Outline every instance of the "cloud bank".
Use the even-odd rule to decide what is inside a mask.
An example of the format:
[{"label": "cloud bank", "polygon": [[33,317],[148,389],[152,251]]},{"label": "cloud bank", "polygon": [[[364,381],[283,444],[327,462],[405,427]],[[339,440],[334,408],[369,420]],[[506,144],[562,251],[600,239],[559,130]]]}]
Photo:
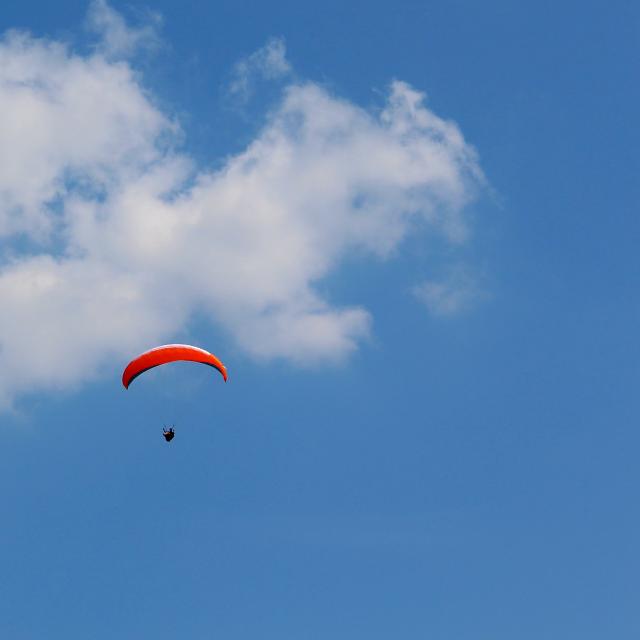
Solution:
[{"label": "cloud bank", "polygon": [[[372,318],[362,307],[336,307],[319,292],[318,283],[339,268],[343,258],[352,253],[389,258],[400,246],[415,220],[424,220],[451,242],[462,242],[467,234],[462,211],[476,195],[483,178],[475,154],[454,124],[438,117],[425,106],[424,95],[400,81],[393,82],[382,110],[369,112],[311,82],[290,82],[253,142],[215,171],[197,165],[180,146],[180,126],[156,106],[129,61],[114,60],[112,53],[128,53],[142,30],[128,33],[125,22],[102,1],[91,9],[102,30],[102,45],[82,56],[57,41],[36,39],[25,33],[6,33],[0,41],[0,404],[8,406],[16,394],[69,387],[98,374],[104,364],[156,343],[178,338],[193,313],[204,314],[249,354],[260,359],[283,358],[302,365],[344,360],[370,334]],[[280,69],[288,69],[283,49],[273,58],[262,52],[255,60],[276,60]]]}]

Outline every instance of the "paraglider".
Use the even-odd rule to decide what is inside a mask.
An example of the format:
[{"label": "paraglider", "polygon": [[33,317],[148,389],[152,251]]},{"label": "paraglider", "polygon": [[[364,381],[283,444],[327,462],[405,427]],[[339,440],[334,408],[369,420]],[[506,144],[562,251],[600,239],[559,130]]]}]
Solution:
[{"label": "paraglider", "polygon": [[[219,371],[226,383],[228,377],[227,370],[224,364],[213,354],[203,349],[189,345],[179,344],[170,344],[156,347],[145,352],[133,359],[125,368],[122,375],[122,385],[128,389],[133,380],[148,370],[158,366],[178,361],[189,361],[208,365]],[[173,426],[163,429],[163,436],[168,443],[176,436]]]},{"label": "paraglider", "polygon": [[163,428],[163,435],[166,441],[169,442],[174,438],[175,434],[175,432],[173,426],[171,426],[168,430],[165,426],[165,428]]},{"label": "paraglider", "polygon": [[143,373],[152,368],[165,364],[178,361],[192,361],[208,365],[218,370],[226,382],[228,378],[226,367],[217,357],[205,350],[197,347],[181,344],[170,344],[157,347],[143,353],[130,362],[125,369],[122,376],[123,387],[128,388],[133,380]]}]

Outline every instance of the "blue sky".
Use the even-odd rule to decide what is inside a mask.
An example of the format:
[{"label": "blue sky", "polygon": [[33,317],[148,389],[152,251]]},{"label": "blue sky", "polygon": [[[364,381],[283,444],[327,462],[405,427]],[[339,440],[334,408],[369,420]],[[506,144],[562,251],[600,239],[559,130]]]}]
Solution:
[{"label": "blue sky", "polygon": [[[30,2],[4,5],[0,18],[0,403],[4,527],[0,531],[0,636],[17,640],[42,638],[409,639],[504,640],[638,638],[638,480],[638,236],[638,8],[635,3],[432,2],[360,3],[148,3]],[[124,391],[119,376],[129,359],[150,346],[171,341],[196,343],[220,356],[230,371],[226,386],[209,368],[182,363],[149,372]],[[175,424],[177,436],[170,446],[160,437],[163,424]]]}]

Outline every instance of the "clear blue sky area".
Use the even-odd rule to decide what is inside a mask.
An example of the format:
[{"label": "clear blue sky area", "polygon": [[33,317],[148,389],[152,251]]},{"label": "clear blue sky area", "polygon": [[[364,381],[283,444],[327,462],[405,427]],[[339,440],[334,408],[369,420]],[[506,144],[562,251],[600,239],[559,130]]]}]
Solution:
[{"label": "clear blue sky area", "polygon": [[[144,7],[163,16],[156,51],[136,53],[130,64],[157,107],[181,123],[182,148],[200,169],[215,168],[253,142],[278,102],[282,81],[259,80],[245,105],[232,104],[227,91],[236,66],[274,37],[283,39],[294,82],[313,82],[344,101],[376,113],[395,79],[426,93],[429,110],[458,125],[466,142],[476,149],[487,184],[465,210],[469,233],[463,244],[450,244],[417,223],[387,259],[355,255],[343,260],[316,284],[331,305],[365,307],[372,317],[371,332],[343,362],[309,367],[286,358],[256,359],[211,318],[194,312],[167,340],[199,344],[220,356],[231,372],[227,385],[208,368],[184,363],[147,372],[125,392],[119,379],[127,358],[118,358],[58,389],[23,389],[1,417],[0,637],[10,640],[194,639],[260,640],[636,640],[640,635],[639,394],[640,261],[638,83],[640,4],[633,2],[322,2],[151,2],[144,6],[115,1],[110,6],[134,26],[149,18]],[[88,55],[92,38],[85,29],[87,2],[7,1],[0,12],[0,30],[23,29],[45,40],[65,41],[79,55]],[[417,282],[440,277],[462,263],[477,293],[452,312],[438,313],[410,293]],[[175,424],[177,436],[169,445],[160,437],[163,424]],[[17,236],[0,247],[18,254],[27,250]]]}]

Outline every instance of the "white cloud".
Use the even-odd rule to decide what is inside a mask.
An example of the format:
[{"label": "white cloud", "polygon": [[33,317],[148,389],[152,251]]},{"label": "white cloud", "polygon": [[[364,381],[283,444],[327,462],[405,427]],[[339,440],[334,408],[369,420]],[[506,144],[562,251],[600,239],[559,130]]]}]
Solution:
[{"label": "white cloud", "polygon": [[164,157],[163,136],[174,128],[170,121],[151,104],[142,92],[129,65],[110,63],[99,55],[83,58],[72,54],[64,45],[54,42],[32,39],[27,34],[12,32],[0,40],[0,237],[20,232],[35,234],[47,232],[58,222],[50,203],[68,197],[71,183],[75,192],[80,188],[104,190],[123,183],[145,166]]},{"label": "white cloud", "polygon": [[[109,62],[100,51],[82,58],[60,44],[13,33],[0,40],[0,242],[4,236],[5,257],[0,267],[0,404],[24,392],[72,386],[98,373],[105,362],[121,359],[158,341],[177,339],[192,313],[203,312],[253,357],[284,358],[301,365],[340,360],[348,356],[371,331],[371,314],[361,307],[336,307],[321,295],[316,284],[335,270],[349,253],[387,257],[397,250],[416,218],[427,222],[454,243],[463,240],[467,231],[461,213],[483,181],[475,155],[454,124],[440,119],[423,105],[423,96],[403,82],[393,82],[385,108],[377,115],[336,97],[314,83],[290,84],[260,133],[244,152],[229,158],[219,172],[197,167],[186,153],[174,150],[179,128],[154,105],[127,62]],[[28,239],[33,250],[10,259],[8,251],[17,239]]]},{"label": "white cloud", "polygon": [[158,29],[161,23],[161,17],[156,13],[146,13],[146,23],[139,27],[135,28],[128,25],[123,16],[109,6],[106,0],[93,0],[89,6],[87,17],[87,27],[100,36],[97,48],[102,53],[109,58],[127,57],[141,49],[156,49],[160,43],[160,39],[158,35]]},{"label": "white cloud", "polygon": [[264,46],[236,63],[233,69],[231,81],[228,88],[229,93],[241,103],[246,102],[252,94],[254,82],[259,79],[270,80],[282,78],[291,73],[291,66],[286,57],[286,47],[283,38],[271,38]]},{"label": "white cloud", "polygon": [[466,268],[459,266],[451,269],[445,277],[438,279],[426,280],[412,289],[416,298],[425,304],[430,313],[436,316],[451,316],[467,310],[487,294],[475,274]]},{"label": "white cloud", "polygon": [[186,318],[179,304],[172,304],[162,297],[161,290],[149,291],[143,273],[129,274],[124,270],[95,260],[57,259],[42,254],[5,267],[0,274],[0,406],[7,405],[15,394],[38,389],[62,389],[94,378],[109,356],[122,357],[123,347],[133,350],[165,333],[173,331]]}]

